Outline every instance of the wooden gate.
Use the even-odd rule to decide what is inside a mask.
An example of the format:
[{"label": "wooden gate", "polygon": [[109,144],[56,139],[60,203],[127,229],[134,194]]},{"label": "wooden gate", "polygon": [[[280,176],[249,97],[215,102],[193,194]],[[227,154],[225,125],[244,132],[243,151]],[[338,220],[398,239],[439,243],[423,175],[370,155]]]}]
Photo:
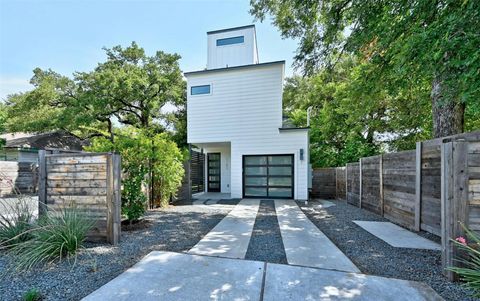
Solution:
[{"label": "wooden gate", "polygon": [[91,241],[106,241],[115,245],[119,242],[121,221],[120,216],[121,212],[121,160],[120,155],[111,153],[80,153],[48,154],[44,151],[39,151],[39,214],[44,214],[49,210],[58,210],[66,206],[73,205],[95,221],[95,225],[86,238]]}]

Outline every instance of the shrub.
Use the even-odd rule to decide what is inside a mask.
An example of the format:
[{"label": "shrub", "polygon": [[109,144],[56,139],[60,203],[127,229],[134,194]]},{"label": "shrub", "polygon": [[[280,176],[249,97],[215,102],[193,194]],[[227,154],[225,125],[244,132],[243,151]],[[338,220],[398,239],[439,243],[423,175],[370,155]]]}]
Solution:
[{"label": "shrub", "polygon": [[[185,157],[177,146],[166,133],[157,134],[131,127],[125,127],[116,131],[115,141],[113,142],[102,137],[95,138],[88,150],[104,152],[107,151],[116,151],[120,153],[122,157],[122,169],[123,173],[122,182],[123,186],[122,195],[122,214],[130,221],[138,219],[144,214],[147,200],[146,196],[142,189],[145,186],[153,183],[154,204],[161,206],[166,205],[171,197],[174,196],[181,184],[184,173],[183,165],[182,163]],[[150,173],[152,176],[152,181],[148,181]]]},{"label": "shrub", "polygon": [[31,238],[29,231],[34,218],[33,213],[29,205],[30,198],[19,194],[16,200],[4,200],[0,205],[0,246],[5,247],[10,247],[14,245],[27,240]]},{"label": "shrub", "polygon": [[23,296],[23,300],[26,301],[38,301],[42,299],[42,297],[40,293],[36,288],[31,288],[33,289],[29,289]]},{"label": "shrub", "polygon": [[15,260],[14,264],[17,270],[28,270],[38,265],[68,258],[74,255],[82,246],[87,233],[92,227],[94,222],[85,215],[76,207],[71,206],[63,209],[59,212],[54,211],[50,211],[42,218],[38,222],[30,232],[32,239],[23,242],[16,245],[12,248],[12,252],[15,256]]},{"label": "shrub", "polygon": [[480,297],[480,238],[477,234],[470,230],[465,228],[467,238],[459,237],[455,240],[453,242],[459,249],[464,251],[465,255],[464,257],[457,260],[462,266],[460,267],[451,267],[448,269],[458,274],[461,280],[465,282],[466,286],[473,290],[476,297]]},{"label": "shrub", "polygon": [[146,206],[147,199],[145,195],[142,191],[142,185],[144,177],[144,173],[140,171],[135,172],[131,169],[128,175],[123,181],[122,202],[122,206],[121,210],[123,215],[131,222],[137,220],[144,215]]}]

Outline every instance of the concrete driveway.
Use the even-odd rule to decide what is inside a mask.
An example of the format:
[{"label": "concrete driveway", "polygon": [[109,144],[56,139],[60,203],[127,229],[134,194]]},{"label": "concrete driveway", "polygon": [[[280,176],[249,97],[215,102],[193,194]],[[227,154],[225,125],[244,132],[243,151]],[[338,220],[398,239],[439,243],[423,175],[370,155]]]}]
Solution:
[{"label": "concrete driveway", "polygon": [[440,296],[428,286],[422,283],[361,274],[359,269],[311,222],[293,201],[275,201],[276,214],[288,264],[276,264],[244,259],[252,233],[260,200],[241,200],[230,213],[186,254],[160,251],[151,252],[137,264],[84,299],[89,301],[112,300],[262,300],[266,301],[283,300],[387,300],[391,301],[442,300]]}]

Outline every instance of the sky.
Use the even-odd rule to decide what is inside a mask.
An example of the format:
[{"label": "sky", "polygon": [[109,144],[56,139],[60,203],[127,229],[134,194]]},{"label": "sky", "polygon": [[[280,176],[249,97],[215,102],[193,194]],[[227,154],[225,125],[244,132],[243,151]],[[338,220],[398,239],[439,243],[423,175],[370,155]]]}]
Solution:
[{"label": "sky", "polygon": [[278,30],[267,19],[262,23],[254,22],[254,18],[249,13],[249,0],[176,0],[138,1],[128,0],[56,0],[0,0],[0,99],[5,99],[8,94],[29,90],[33,87],[29,83],[34,68],[51,69],[63,75],[71,76],[74,71],[89,71],[106,58],[103,46],[108,48],[118,45],[126,46],[135,41],[144,48],[147,54],[152,55],[158,50],[181,54],[180,66],[183,71],[203,70],[206,65],[207,31],[252,24],[256,25],[258,48],[260,62],[286,60],[286,76],[292,75],[292,61],[297,45],[296,41],[282,38]]}]

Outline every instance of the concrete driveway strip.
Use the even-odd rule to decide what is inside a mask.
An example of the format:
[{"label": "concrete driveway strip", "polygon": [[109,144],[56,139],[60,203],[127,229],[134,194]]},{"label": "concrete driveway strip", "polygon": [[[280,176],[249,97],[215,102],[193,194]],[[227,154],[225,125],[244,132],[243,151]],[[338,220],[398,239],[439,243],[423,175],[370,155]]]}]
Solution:
[{"label": "concrete driveway strip", "polygon": [[275,206],[288,264],[328,269],[351,272],[360,272],[360,270],[351,262],[349,258],[340,251],[306,216],[293,200],[275,200]]},{"label": "concrete driveway strip", "polygon": [[260,300],[264,263],[251,261],[201,256],[159,251],[155,251],[150,253],[138,263],[82,300],[87,301],[105,301],[140,300],[144,301],[157,300],[167,301],[174,300]]},{"label": "concrete driveway strip", "polygon": [[244,259],[247,251],[255,220],[259,207],[260,201],[252,199],[244,199],[237,204],[232,211],[187,253],[192,254],[205,255],[232,258]]},{"label": "concrete driveway strip", "polygon": [[390,222],[362,221],[352,221],[367,231],[394,247],[403,248],[427,249],[434,250],[441,250],[441,245],[418,235]]},{"label": "concrete driveway strip", "polygon": [[329,301],[338,300],[361,301],[368,301],[372,300],[379,301],[424,301],[443,300],[435,291],[425,284],[417,282],[381,277],[319,269],[273,264],[268,264],[266,270],[266,275],[263,299],[264,301],[289,300],[295,301],[300,300],[308,300]]}]

